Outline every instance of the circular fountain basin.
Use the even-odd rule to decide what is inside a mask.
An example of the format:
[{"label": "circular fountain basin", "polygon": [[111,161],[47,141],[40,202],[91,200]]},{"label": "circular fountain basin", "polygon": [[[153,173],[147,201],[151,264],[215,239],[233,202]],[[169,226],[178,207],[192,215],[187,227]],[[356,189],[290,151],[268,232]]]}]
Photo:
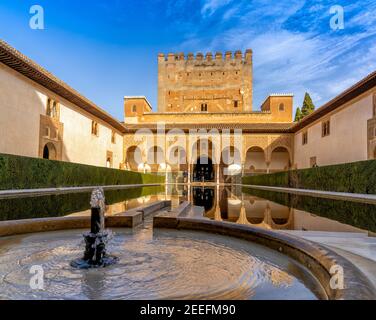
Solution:
[{"label": "circular fountain basin", "polygon": [[[81,257],[83,250],[82,231],[76,230],[42,233],[2,238],[0,248],[0,299],[327,299],[325,292],[319,283],[307,269],[289,257],[263,246],[243,240],[202,232],[144,228],[139,230],[115,229],[107,251],[120,259],[117,264],[104,268],[85,270],[75,269],[70,266],[70,261]],[[44,273],[44,290],[30,289],[30,279],[34,276],[30,272],[32,266],[42,266]]]}]

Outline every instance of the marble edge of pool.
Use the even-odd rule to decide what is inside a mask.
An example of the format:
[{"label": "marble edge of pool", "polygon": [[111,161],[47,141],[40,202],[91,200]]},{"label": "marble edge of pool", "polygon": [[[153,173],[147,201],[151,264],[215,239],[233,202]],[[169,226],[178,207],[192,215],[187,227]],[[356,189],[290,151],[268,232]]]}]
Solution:
[{"label": "marble edge of pool", "polygon": [[[373,285],[368,279],[353,263],[326,247],[299,237],[265,229],[228,222],[215,221],[210,219],[180,217],[172,215],[158,215],[154,217],[153,228],[164,228],[190,230],[209,232],[242,239],[266,246],[287,255],[309,269],[312,273],[320,282],[330,300],[376,300],[376,290]],[[331,268],[336,265],[341,266],[344,271],[344,280],[345,288],[341,290],[330,288],[330,281],[332,277]]]}]

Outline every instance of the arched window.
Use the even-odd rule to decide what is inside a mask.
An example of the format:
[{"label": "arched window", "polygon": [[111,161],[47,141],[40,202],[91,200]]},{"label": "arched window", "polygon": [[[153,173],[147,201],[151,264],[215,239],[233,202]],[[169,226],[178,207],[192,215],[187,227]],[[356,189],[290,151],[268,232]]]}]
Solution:
[{"label": "arched window", "polygon": [[52,115],[50,115],[54,118],[58,117],[57,116],[57,102],[55,101],[53,101],[52,110]]},{"label": "arched window", "polygon": [[52,118],[58,119],[59,117],[59,107],[58,102],[50,98],[48,98],[47,101],[46,115]]}]

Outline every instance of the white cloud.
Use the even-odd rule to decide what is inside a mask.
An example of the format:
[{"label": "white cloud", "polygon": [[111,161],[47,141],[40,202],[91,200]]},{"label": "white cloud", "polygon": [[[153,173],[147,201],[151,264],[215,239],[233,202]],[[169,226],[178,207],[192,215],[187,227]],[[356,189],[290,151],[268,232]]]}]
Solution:
[{"label": "white cloud", "polygon": [[223,7],[227,5],[234,0],[205,0],[201,10],[201,14],[204,16],[210,16],[215,13],[218,9]]},{"label": "white cloud", "polygon": [[[228,7],[222,17],[224,23],[234,15],[240,15],[233,26],[227,26],[215,34],[214,38],[205,37],[205,32],[199,29],[182,44],[183,49],[187,48],[191,51],[244,50],[248,48],[254,49],[254,109],[258,108],[267,95],[271,92],[295,92],[295,107],[302,103],[305,91],[310,93],[317,107],[323,104],[371,72],[376,69],[376,43],[376,16],[371,16],[372,8],[376,8],[376,0],[371,3],[351,4],[345,7],[345,30],[335,32],[329,28],[329,14],[330,3],[323,1],[319,5],[302,0],[271,2],[263,0],[256,0],[246,3],[240,2]],[[228,4],[230,0],[207,0],[201,9],[201,13],[206,15],[207,19],[215,12]],[[300,27],[304,22],[304,28]]]}]

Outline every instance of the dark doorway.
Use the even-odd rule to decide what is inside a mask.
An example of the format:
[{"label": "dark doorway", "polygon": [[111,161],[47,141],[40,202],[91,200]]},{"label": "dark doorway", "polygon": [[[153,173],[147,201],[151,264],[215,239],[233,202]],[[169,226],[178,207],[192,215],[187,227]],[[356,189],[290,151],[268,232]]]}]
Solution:
[{"label": "dark doorway", "polygon": [[215,190],[212,188],[208,188],[194,187],[193,190],[193,203],[194,205],[204,207],[206,212],[210,211],[213,207],[214,206],[215,194]]},{"label": "dark doorway", "polygon": [[193,174],[193,181],[197,182],[206,181],[214,181],[214,170],[212,160],[207,157],[203,156],[199,158],[198,157],[197,164],[194,165]]},{"label": "dark doorway", "polygon": [[57,158],[57,154],[55,146],[51,143],[48,143],[44,146],[43,151],[43,159],[54,160],[58,159]]},{"label": "dark doorway", "polygon": [[49,159],[49,150],[47,145],[45,145],[43,151],[43,159]]}]

